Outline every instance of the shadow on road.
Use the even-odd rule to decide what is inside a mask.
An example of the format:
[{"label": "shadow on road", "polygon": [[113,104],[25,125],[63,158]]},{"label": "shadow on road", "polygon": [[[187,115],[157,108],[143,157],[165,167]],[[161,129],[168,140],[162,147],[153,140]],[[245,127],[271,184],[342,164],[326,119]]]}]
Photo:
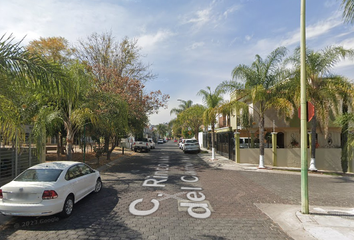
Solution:
[{"label": "shadow on road", "polygon": [[117,221],[119,213],[115,213],[114,209],[119,202],[119,198],[117,190],[110,188],[103,188],[100,193],[92,193],[74,205],[74,213],[68,218],[62,218],[58,215],[42,217],[14,217],[5,225],[0,227],[1,235],[0,239],[7,239],[9,236],[17,238],[17,230],[22,230],[26,231],[26,236],[18,236],[20,238],[30,238],[29,234],[39,231],[62,231],[75,230],[78,236],[83,235],[83,234],[88,237],[97,239],[103,237],[106,233],[107,227],[116,228],[122,231],[134,232],[134,236],[139,236],[139,233],[132,230],[125,226],[123,222]]}]

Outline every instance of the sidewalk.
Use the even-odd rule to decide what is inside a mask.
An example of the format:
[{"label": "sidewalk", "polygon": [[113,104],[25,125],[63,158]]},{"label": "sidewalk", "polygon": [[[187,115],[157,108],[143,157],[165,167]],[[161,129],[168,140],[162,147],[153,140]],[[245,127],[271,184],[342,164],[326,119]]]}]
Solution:
[{"label": "sidewalk", "polygon": [[[346,240],[354,239],[354,208],[347,208],[320,206],[310,206],[310,214],[301,214],[301,205],[268,204],[256,204],[256,206],[282,228],[288,235],[294,239],[308,239],[331,240],[335,239]],[[258,169],[258,166],[254,164],[239,164],[215,153],[215,160],[211,160],[211,151],[204,149],[201,150],[209,152],[198,154],[211,167],[228,170],[265,172],[269,172],[287,174],[300,174],[299,169],[275,168]],[[299,170],[297,171],[288,171],[290,170]],[[288,170],[286,171],[278,171],[280,170]]]}]

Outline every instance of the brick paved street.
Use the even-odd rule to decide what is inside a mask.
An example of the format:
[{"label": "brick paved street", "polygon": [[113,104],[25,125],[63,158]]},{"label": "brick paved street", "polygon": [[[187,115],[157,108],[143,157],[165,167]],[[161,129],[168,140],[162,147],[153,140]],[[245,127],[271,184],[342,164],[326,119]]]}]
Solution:
[{"label": "brick paved street", "polygon": [[[56,216],[37,218],[14,218],[5,226],[1,227],[0,239],[160,239],[221,239],[291,239],[269,217],[256,207],[254,203],[283,204],[300,204],[300,175],[291,173],[280,173],[267,172],[222,170],[209,167],[197,154],[185,154],[176,147],[174,143],[167,143],[148,153],[141,153],[128,158],[123,158],[102,174],[104,188],[99,194],[92,194],[77,204],[72,216],[67,219],[62,219]],[[317,205],[326,205],[354,207],[354,203],[352,199],[353,187],[353,179],[349,178],[321,176],[310,176],[310,202]]]}]

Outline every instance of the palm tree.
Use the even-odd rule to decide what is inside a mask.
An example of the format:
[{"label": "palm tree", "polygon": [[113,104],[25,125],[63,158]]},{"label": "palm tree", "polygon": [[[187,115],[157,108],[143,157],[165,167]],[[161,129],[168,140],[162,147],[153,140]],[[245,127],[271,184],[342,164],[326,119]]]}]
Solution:
[{"label": "palm tree", "polygon": [[51,115],[50,118],[55,119],[60,119],[64,125],[66,132],[66,146],[67,160],[72,160],[72,146],[74,139],[76,133],[84,127],[86,120],[95,121],[95,117],[92,111],[89,107],[88,98],[92,86],[92,76],[85,72],[85,66],[78,63],[79,62],[74,62],[66,68],[67,76],[63,81],[60,86],[58,93],[53,100],[57,100],[56,109]]},{"label": "palm tree", "polygon": [[188,130],[193,130],[195,139],[198,139],[198,135],[200,126],[203,124],[203,114],[205,110],[205,107],[201,105],[197,104],[196,104],[182,112],[178,115],[177,120],[178,120],[183,123],[184,123]]},{"label": "palm tree", "polygon": [[223,103],[223,99],[222,94],[225,92],[220,88],[217,87],[212,93],[210,86],[207,86],[207,90],[202,89],[196,94],[202,96],[204,104],[205,104],[207,109],[204,112],[203,116],[204,122],[206,126],[211,125],[212,131],[212,160],[216,159],[215,158],[214,136],[216,119],[218,112],[218,107]]},{"label": "palm tree", "polygon": [[[327,137],[330,118],[330,113],[338,114],[339,111],[338,106],[340,106],[340,100],[343,100],[344,92],[348,85],[343,77],[331,73],[330,70],[340,61],[346,57],[354,55],[354,51],[345,49],[342,47],[328,47],[317,52],[308,49],[306,52],[306,60],[307,98],[315,107],[315,113],[312,120],[311,135],[311,157],[310,170],[316,171],[315,162],[316,140],[316,135],[317,123],[324,131],[325,137]],[[300,50],[298,47],[295,51],[294,55],[287,60],[293,63],[296,69],[293,81],[293,87],[290,87],[295,102],[299,102],[300,96],[298,95],[300,87],[298,79],[299,79],[300,69]]]},{"label": "palm tree", "polygon": [[342,2],[341,6],[343,10],[343,15],[342,15],[345,22],[349,23],[353,23],[354,21],[354,0],[342,0]]},{"label": "palm tree", "polygon": [[232,74],[234,82],[230,81],[229,86],[233,86],[236,88],[240,88],[241,84],[235,81],[237,78],[244,81],[244,89],[237,91],[238,98],[245,102],[252,102],[254,112],[258,115],[259,121],[259,133],[260,149],[259,168],[264,168],[264,132],[265,112],[270,109],[275,109],[279,111],[279,113],[289,117],[293,115],[294,109],[290,102],[284,97],[283,81],[287,76],[287,71],[281,67],[282,58],[287,54],[287,49],[283,47],[279,47],[269,54],[264,61],[259,55],[256,55],[256,60],[249,66],[240,64],[233,69]]},{"label": "palm tree", "polygon": [[[40,56],[32,54],[21,46],[22,40],[14,44],[14,37],[11,35],[8,36],[4,35],[0,37],[0,121],[2,134],[12,139],[18,132],[23,132],[23,124],[25,124],[23,117],[20,116],[28,103],[24,101],[24,97],[18,96],[14,90],[22,88],[25,89],[49,89],[57,86],[57,79],[53,76],[61,76],[59,67],[50,63]],[[17,101],[21,98],[21,101]]]},{"label": "palm tree", "polygon": [[158,138],[163,138],[165,137],[168,130],[168,126],[165,124],[161,124],[157,125],[157,131],[160,137]]},{"label": "palm tree", "polygon": [[185,110],[189,108],[193,105],[193,101],[191,100],[186,101],[181,99],[176,100],[181,102],[181,105],[180,103],[179,108],[175,108],[171,109],[170,114],[171,116],[173,113],[177,115]]}]

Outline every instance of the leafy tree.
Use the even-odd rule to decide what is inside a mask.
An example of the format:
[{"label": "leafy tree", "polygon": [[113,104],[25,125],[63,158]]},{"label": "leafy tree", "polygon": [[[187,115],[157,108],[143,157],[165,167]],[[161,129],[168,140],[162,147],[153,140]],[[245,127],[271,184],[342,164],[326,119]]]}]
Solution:
[{"label": "leafy tree", "polygon": [[205,110],[206,110],[204,106],[200,105],[197,104],[190,107],[185,110],[178,115],[177,119],[181,122],[185,123],[186,127],[187,125],[186,129],[192,129],[194,134],[194,136],[197,140],[198,138],[198,136],[199,130],[203,123],[203,115]]},{"label": "leafy tree", "polygon": [[136,134],[142,134],[143,127],[148,123],[148,119],[147,114],[151,114],[157,112],[160,107],[167,107],[166,103],[170,96],[161,93],[161,91],[156,91],[148,93],[144,93],[144,83],[156,77],[149,69],[150,65],[143,64],[141,60],[142,56],[136,40],[132,40],[125,38],[120,42],[116,42],[111,33],[106,33],[100,34],[94,33],[85,40],[81,40],[75,50],[75,55],[92,71],[96,78],[96,86],[101,91],[117,94],[128,103],[129,109],[128,120],[128,124],[132,132]]},{"label": "leafy tree", "polygon": [[[241,64],[235,67],[232,72],[233,79],[240,79],[244,81],[244,89],[239,90],[237,93],[239,94],[238,98],[245,102],[252,102],[254,113],[258,114],[259,122],[259,130],[260,150],[259,167],[264,169],[264,130],[265,112],[270,109],[275,109],[279,111],[279,113],[289,117],[293,115],[294,109],[290,101],[287,100],[284,95],[284,88],[282,84],[286,77],[287,70],[286,72],[281,64],[283,57],[286,55],[287,49],[282,47],[276,49],[268,55],[266,59],[262,59],[262,57],[256,54],[256,60],[249,66]],[[233,86],[243,86],[236,82]]]},{"label": "leafy tree", "polygon": [[149,70],[151,65],[143,63],[141,60],[143,56],[140,52],[141,50],[137,43],[137,39],[130,39],[126,37],[120,42],[116,41],[110,32],[102,33],[103,34],[94,33],[88,36],[86,40],[79,40],[78,44],[75,48],[74,53],[79,59],[81,61],[91,67],[96,67],[92,70],[100,82],[108,82],[111,80],[105,73],[105,69],[109,68],[113,68],[117,70],[118,76],[122,77],[126,77],[144,82],[155,78],[156,76]]},{"label": "leafy tree", "polygon": [[72,49],[70,49],[68,40],[62,37],[50,37],[46,38],[40,37],[40,39],[31,41],[29,43],[26,47],[27,50],[32,53],[35,53],[42,56],[50,61],[61,64],[65,64],[69,62],[72,56]]},{"label": "leafy tree", "polygon": [[[94,120],[94,117],[88,103],[88,97],[91,92],[93,86],[92,75],[86,71],[84,64],[83,66],[77,61],[70,59],[71,51],[68,47],[68,43],[64,38],[58,37],[53,37],[51,38],[40,38],[40,40],[31,41],[27,48],[32,54],[40,55],[50,61],[58,64],[61,68],[62,75],[59,79],[58,84],[56,88],[51,88],[49,94],[45,92],[40,92],[47,100],[47,104],[49,104],[52,111],[45,110],[38,116],[42,116],[41,127],[43,130],[44,123],[48,127],[58,126],[58,122],[62,123],[64,127],[66,135],[66,152],[68,161],[72,159],[72,146],[75,136],[82,128],[86,123],[88,119]],[[45,113],[49,115],[46,116],[42,115]],[[58,127],[56,131],[60,131]]]},{"label": "leafy tree", "polygon": [[93,111],[89,108],[88,97],[92,89],[92,76],[87,73],[84,66],[77,62],[74,62],[65,69],[67,77],[63,78],[57,95],[53,96],[52,100],[55,104],[55,108],[53,112],[49,114],[48,119],[57,119],[61,120],[66,131],[66,152],[68,161],[72,159],[72,147],[75,135],[86,124],[87,120],[94,122],[95,118]]},{"label": "leafy tree", "polygon": [[193,105],[193,101],[191,100],[186,101],[181,99],[179,99],[177,100],[181,102],[180,106],[179,104],[179,108],[175,108],[171,109],[170,114],[171,116],[173,113],[177,115],[185,110],[189,108]]},{"label": "leafy tree", "polygon": [[[312,162],[310,170],[316,170],[315,165],[316,139],[316,131],[318,124],[322,130],[323,128],[326,138],[328,133],[328,128],[330,120],[330,116],[337,115],[339,112],[340,101],[344,99],[350,100],[350,97],[343,98],[344,95],[348,96],[348,82],[341,76],[332,74],[331,69],[340,61],[346,57],[353,55],[354,51],[345,49],[342,47],[328,47],[323,50],[315,51],[307,49],[306,54],[306,60],[307,98],[315,107],[315,114],[312,120],[312,126],[311,130],[312,134],[311,145],[311,160]],[[298,47],[295,51],[293,56],[287,60],[294,64],[296,71],[293,79],[294,80],[288,83],[293,85],[289,87],[292,93],[292,97],[296,102],[300,102],[299,90],[300,88],[300,81],[298,81],[300,74],[300,50]],[[345,101],[344,104],[348,104]]]},{"label": "leafy tree", "polygon": [[0,39],[0,117],[1,131],[3,136],[11,140],[15,135],[24,137],[23,125],[29,122],[30,117],[29,110],[33,111],[33,108],[27,108],[28,104],[27,100],[32,98],[31,95],[35,96],[33,89],[46,89],[47,91],[53,87],[57,87],[57,76],[60,76],[60,68],[53,64],[51,64],[39,55],[32,54],[21,46],[22,40],[14,44],[14,37],[11,35],[7,37],[4,34]]},{"label": "leafy tree", "polygon": [[160,136],[160,138],[163,137],[165,137],[168,130],[168,126],[165,124],[161,124],[157,125],[157,131]]},{"label": "leafy tree", "polygon": [[170,114],[170,115],[175,114],[177,115],[177,118],[173,121],[170,122],[172,128],[175,134],[178,138],[182,136],[186,137],[184,133],[185,131],[186,124],[178,118],[178,115],[184,111],[185,110],[189,108],[193,105],[193,101],[191,100],[186,101],[181,99],[177,99],[182,103],[179,106],[179,108],[175,108],[171,109]]},{"label": "leafy tree", "polygon": [[202,97],[204,105],[205,103],[206,109],[203,114],[203,119],[204,123],[206,126],[211,125],[212,131],[212,158],[214,161],[215,155],[214,141],[215,137],[215,127],[216,119],[218,112],[218,107],[223,103],[223,99],[222,94],[225,92],[220,88],[216,88],[213,93],[210,88],[211,87],[207,86],[207,90],[202,89],[196,94]]},{"label": "leafy tree", "polygon": [[121,99],[119,95],[107,93],[100,92],[96,92],[90,96],[91,108],[96,116],[96,121],[91,132],[99,139],[102,135],[105,141],[104,146],[104,150],[107,154],[107,160],[110,160],[111,154],[115,148],[115,147],[119,146],[120,141],[122,137],[126,136],[128,128],[128,106],[126,102]]},{"label": "leafy tree", "polygon": [[173,137],[178,138],[182,137],[182,128],[181,124],[182,125],[178,120],[179,119],[176,118],[172,119],[169,123],[169,125],[172,131],[173,135]]},{"label": "leafy tree", "polygon": [[[31,54],[36,54],[41,56],[47,60],[47,61],[52,62],[61,66],[65,66],[69,65],[72,61],[72,51],[69,47],[69,42],[65,38],[61,37],[54,37],[42,38],[41,36],[39,40],[34,40],[30,41],[26,48]],[[57,159],[61,159],[60,158],[62,151],[63,142],[61,136],[67,133],[66,132],[63,123],[59,121],[54,120],[50,121],[46,121],[45,119],[37,119],[40,121],[44,121],[40,126],[43,131],[46,130],[46,132],[42,132],[43,135],[56,136],[57,140]],[[42,104],[42,106],[47,106],[50,101],[51,95],[46,91],[37,91],[38,97],[43,99],[45,101],[38,101],[38,104]],[[49,93],[57,94],[58,88],[53,88],[55,89],[50,89]],[[41,113],[37,113],[41,116],[44,117],[43,113],[49,113],[48,109]],[[38,129],[35,133],[39,134]],[[40,111],[41,106],[38,105]],[[38,141],[40,138],[41,139],[38,135]]]}]

